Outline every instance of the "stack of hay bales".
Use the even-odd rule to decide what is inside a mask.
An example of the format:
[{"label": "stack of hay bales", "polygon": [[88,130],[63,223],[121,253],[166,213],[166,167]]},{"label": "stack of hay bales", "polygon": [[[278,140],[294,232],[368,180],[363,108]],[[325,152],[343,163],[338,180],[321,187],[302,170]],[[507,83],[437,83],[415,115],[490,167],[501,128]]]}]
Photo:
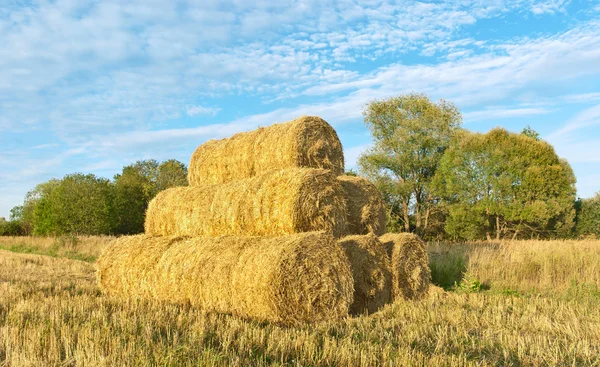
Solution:
[{"label": "stack of hay bales", "polygon": [[290,325],[338,318],[351,314],[372,313],[394,299],[415,299],[426,295],[430,277],[426,253],[419,239],[385,235],[386,219],[384,204],[376,187],[364,178],[345,176],[342,146],[334,129],[319,117],[303,117],[289,122],[236,135],[227,139],[209,141],[196,149],[190,161],[188,179],[190,186],[171,188],[160,193],[150,202],[146,215],[145,234],[120,238],[107,248],[97,262],[99,286],[107,293],[119,296],[147,298],[192,304],[206,309]]}]

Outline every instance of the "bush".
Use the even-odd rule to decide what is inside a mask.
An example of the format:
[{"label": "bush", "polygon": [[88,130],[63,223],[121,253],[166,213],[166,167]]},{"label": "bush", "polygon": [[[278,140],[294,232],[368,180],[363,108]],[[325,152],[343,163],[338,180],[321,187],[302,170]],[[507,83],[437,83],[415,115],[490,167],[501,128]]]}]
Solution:
[{"label": "bush", "polygon": [[25,235],[25,232],[21,222],[17,221],[0,221],[0,236],[20,236]]}]

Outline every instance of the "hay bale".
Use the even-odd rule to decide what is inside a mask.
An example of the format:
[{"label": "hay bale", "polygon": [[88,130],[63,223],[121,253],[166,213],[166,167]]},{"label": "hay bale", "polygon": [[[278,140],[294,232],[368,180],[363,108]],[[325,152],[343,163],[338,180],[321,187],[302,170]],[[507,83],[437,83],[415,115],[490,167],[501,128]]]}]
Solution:
[{"label": "hay bale", "polygon": [[337,176],[340,182],[345,194],[348,217],[348,232],[352,234],[364,234],[373,233],[379,236],[386,232],[387,217],[384,203],[380,193],[376,186],[366,179],[361,177],[349,176]]},{"label": "hay bale", "polygon": [[150,299],[189,304],[203,309],[289,325],[335,319],[346,316],[353,297],[353,281],[348,259],[332,237],[324,232],[313,232],[279,237],[252,237],[230,236],[215,238],[195,238],[140,235],[119,238],[104,251],[97,262],[99,287],[106,293],[113,296]]},{"label": "hay bale", "polygon": [[278,124],[244,133],[240,133],[228,138],[220,140],[211,140],[199,146],[192,155],[188,171],[188,180],[190,185],[195,186],[218,184],[250,177],[273,170],[301,167],[329,169],[338,175],[344,173],[344,162],[342,145],[334,129],[325,121],[319,117],[305,116],[289,122]]},{"label": "hay bale", "polygon": [[146,213],[145,230],[147,234],[158,235],[178,235],[208,237],[227,235],[254,235],[258,236],[277,235],[316,231],[328,231],[338,238],[346,233],[346,211],[343,191],[335,175],[329,171],[313,169],[291,169],[273,171],[254,177],[224,184],[199,187],[178,187],[161,191],[150,203]]},{"label": "hay bale", "polygon": [[410,233],[388,233],[379,237],[391,259],[391,266],[393,279],[392,292],[393,300],[406,299],[420,299],[427,295],[428,290],[431,280],[431,272],[429,266],[428,255],[426,251],[424,242],[417,235]]},{"label": "hay bale", "polygon": [[337,242],[344,250],[350,262],[354,280],[354,301],[350,307],[350,313],[354,315],[365,313],[372,314],[391,301],[391,297],[392,275],[390,271],[390,261],[383,245],[373,233],[368,235],[359,235],[347,236]]}]

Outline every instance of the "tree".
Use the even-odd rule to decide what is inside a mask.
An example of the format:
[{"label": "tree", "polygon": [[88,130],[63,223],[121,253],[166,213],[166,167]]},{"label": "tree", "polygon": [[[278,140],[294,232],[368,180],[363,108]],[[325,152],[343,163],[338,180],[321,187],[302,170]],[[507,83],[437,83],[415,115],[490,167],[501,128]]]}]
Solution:
[{"label": "tree", "polygon": [[120,234],[133,234],[143,232],[144,228],[145,211],[150,199],[150,195],[154,190],[149,179],[133,166],[128,166],[123,168],[122,173],[115,176],[114,184],[115,192],[115,210],[117,225],[116,231]]},{"label": "tree", "polygon": [[53,220],[53,210],[50,201],[50,197],[53,191],[60,183],[60,181],[56,179],[52,179],[44,183],[39,184],[32,190],[27,193],[23,207],[23,219],[26,224],[30,222],[32,234],[37,235],[49,235],[57,232],[56,224]]},{"label": "tree", "polygon": [[422,235],[426,235],[430,224],[430,220],[436,208],[437,200],[429,186],[440,161],[453,136],[460,128],[462,121],[461,114],[453,104],[443,100],[433,103],[426,95],[413,93],[368,103],[363,112],[365,122],[373,137],[373,147],[359,157],[359,166],[361,173],[374,181],[382,192],[389,208],[392,229],[408,231],[414,230]]},{"label": "tree", "polygon": [[65,176],[52,191],[49,196],[47,209],[52,211],[50,215],[53,230],[51,234],[59,235],[64,234],[84,234],[88,235],[111,234],[114,230],[115,224],[113,206],[113,194],[112,185],[109,180],[90,174],[76,173]]},{"label": "tree", "polygon": [[114,176],[115,190],[115,210],[117,225],[117,233],[126,234],[143,233],[146,208],[150,201],[159,191],[176,186],[187,186],[187,169],[185,165],[177,160],[171,159],[160,164],[155,160],[138,161],[131,165],[123,167],[122,173]]},{"label": "tree", "polygon": [[600,237],[600,191],[591,198],[581,200],[579,212],[577,216],[576,227],[576,234],[580,236],[593,236]]},{"label": "tree", "polygon": [[463,239],[535,237],[550,237],[565,236],[569,234],[574,224],[575,178],[573,171],[567,162],[559,158],[550,144],[523,134],[514,134],[497,127],[486,134],[463,132],[457,137],[442,159],[434,181],[436,192],[443,198],[449,209],[449,213],[446,224],[446,232],[456,239]]},{"label": "tree", "polygon": [[156,192],[161,191],[171,187],[180,186],[188,186],[187,175],[187,167],[183,163],[178,161],[174,159],[170,159],[161,163],[158,167],[157,177],[156,182]]},{"label": "tree", "polygon": [[538,141],[541,139],[539,133],[533,129],[528,125],[522,130],[521,134],[522,134],[535,140]]}]

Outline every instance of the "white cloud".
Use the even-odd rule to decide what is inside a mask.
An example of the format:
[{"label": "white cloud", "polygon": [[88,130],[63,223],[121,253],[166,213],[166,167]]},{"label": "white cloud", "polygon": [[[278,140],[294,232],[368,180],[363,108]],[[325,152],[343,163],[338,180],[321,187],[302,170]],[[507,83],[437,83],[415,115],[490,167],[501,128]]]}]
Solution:
[{"label": "white cloud", "polygon": [[186,111],[188,116],[192,116],[191,117],[199,115],[210,115],[214,116],[222,109],[220,108],[210,107],[206,107],[198,105],[199,106],[189,106]]},{"label": "white cloud", "polygon": [[553,14],[557,12],[564,12],[566,7],[570,2],[570,0],[547,0],[545,1],[533,2],[531,5],[531,12],[536,15]]}]

